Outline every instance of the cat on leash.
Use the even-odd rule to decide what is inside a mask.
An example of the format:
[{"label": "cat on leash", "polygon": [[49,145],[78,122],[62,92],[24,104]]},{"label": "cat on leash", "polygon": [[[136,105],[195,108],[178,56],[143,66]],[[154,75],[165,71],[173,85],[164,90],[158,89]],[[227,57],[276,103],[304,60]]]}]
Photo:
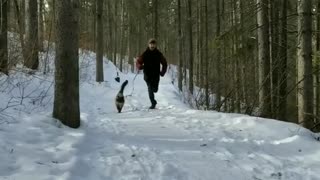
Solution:
[{"label": "cat on leash", "polygon": [[125,80],[121,86],[121,87],[120,91],[117,94],[115,101],[116,106],[119,114],[120,112],[121,114],[121,111],[124,105],[125,101],[125,99],[123,93],[124,89],[128,83],[128,80],[126,80],[126,82]]}]

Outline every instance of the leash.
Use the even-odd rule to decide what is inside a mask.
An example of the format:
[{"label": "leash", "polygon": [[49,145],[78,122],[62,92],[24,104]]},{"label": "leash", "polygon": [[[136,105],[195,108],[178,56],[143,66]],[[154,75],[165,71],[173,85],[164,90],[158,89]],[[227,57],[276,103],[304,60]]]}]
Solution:
[{"label": "leash", "polygon": [[139,70],[138,70],[132,82],[133,86],[132,84],[132,90],[130,94],[126,95],[126,97],[131,96],[133,95],[134,89],[134,83],[136,78],[139,73]]}]

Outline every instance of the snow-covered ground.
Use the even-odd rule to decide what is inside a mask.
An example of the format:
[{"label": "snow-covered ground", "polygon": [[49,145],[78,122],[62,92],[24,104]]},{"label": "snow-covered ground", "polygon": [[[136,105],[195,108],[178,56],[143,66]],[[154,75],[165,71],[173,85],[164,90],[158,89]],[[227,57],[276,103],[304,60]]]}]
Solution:
[{"label": "snow-covered ground", "polygon": [[72,129],[62,125],[51,117],[53,96],[53,71],[43,76],[40,72],[30,76],[22,71],[13,72],[10,78],[0,77],[0,179],[17,180],[146,180],[263,180],[271,179],[278,180],[311,180],[320,179],[320,143],[316,141],[310,132],[294,124],[236,114],[229,114],[214,112],[193,110],[181,102],[180,94],[172,84],[172,79],[168,75],[161,79],[159,91],[156,95],[158,105],[156,110],[149,110],[150,103],[147,94],[147,89],[141,73],[133,82],[135,74],[120,74],[122,82],[127,79],[130,83],[125,90],[126,98],[126,103],[122,114],[117,114],[114,102],[114,98],[121,84],[115,81],[116,70],[113,64],[106,61],[104,68],[106,82],[99,84],[94,81],[95,73],[94,54],[81,53],[81,82],[80,93],[82,126],[78,129]]}]

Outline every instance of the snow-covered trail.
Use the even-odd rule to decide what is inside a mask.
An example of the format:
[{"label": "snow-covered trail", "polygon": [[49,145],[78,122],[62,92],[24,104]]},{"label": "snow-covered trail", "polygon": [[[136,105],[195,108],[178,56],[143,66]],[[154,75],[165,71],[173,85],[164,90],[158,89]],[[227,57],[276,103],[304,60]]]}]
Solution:
[{"label": "snow-covered trail", "polygon": [[[180,95],[172,84],[170,77],[161,78],[159,92],[155,95],[158,102],[157,110],[147,110],[150,104],[147,93],[147,88],[143,79],[143,75],[139,74],[134,83],[134,89],[133,96],[126,97],[126,104],[122,114],[117,114],[114,108],[107,109],[102,105],[113,101],[108,95],[105,100],[98,97],[104,97],[103,92],[94,94],[100,103],[93,105],[83,105],[89,108],[87,113],[82,114],[88,127],[87,140],[84,140],[83,149],[89,148],[81,157],[91,156],[93,154],[100,154],[94,158],[102,160],[100,165],[111,172],[102,171],[107,179],[142,179],[179,179],[183,180],[206,179],[300,179],[306,179],[306,175],[312,177],[313,169],[320,171],[316,166],[312,167],[309,163],[320,153],[312,142],[312,138],[299,131],[299,127],[295,125],[290,126],[286,123],[234,114],[229,114],[192,110],[180,101]],[[132,80],[135,75],[128,75],[121,79],[127,78],[131,84],[125,91],[128,95],[132,90]],[[87,141],[96,142],[96,146],[102,146],[102,149],[87,146]],[[306,142],[310,142],[309,146],[302,145]],[[315,165],[320,162],[316,160]],[[305,155],[310,153],[310,157]],[[306,158],[310,158],[307,163]],[[90,115],[94,116],[92,120]],[[105,136],[104,138],[95,139]]]},{"label": "snow-covered trail", "polygon": [[[264,180],[268,179],[297,180],[319,179],[320,167],[320,144],[313,139],[308,131],[296,125],[272,120],[256,118],[243,115],[193,110],[181,102],[179,93],[172,84],[169,76],[161,78],[159,92],[155,95],[158,102],[157,110],[149,110],[150,103],[148,98],[146,85],[143,79],[143,75],[139,74],[134,82],[134,93],[126,98],[126,103],[122,113],[117,113],[114,104],[114,98],[121,84],[115,82],[111,74],[115,74],[114,66],[109,62],[105,67],[105,76],[107,82],[98,84],[93,81],[80,83],[82,126],[78,129],[71,129],[55,123],[51,117],[51,107],[40,114],[22,114],[16,123],[0,124],[0,179],[61,180],[206,180]],[[121,74],[121,81],[129,79],[129,86],[125,89],[125,94],[131,94],[134,74]]]}]

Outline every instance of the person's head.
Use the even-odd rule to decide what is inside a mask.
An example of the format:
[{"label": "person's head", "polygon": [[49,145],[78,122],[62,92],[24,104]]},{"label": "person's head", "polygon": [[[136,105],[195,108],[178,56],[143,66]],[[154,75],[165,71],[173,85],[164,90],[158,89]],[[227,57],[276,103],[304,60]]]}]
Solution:
[{"label": "person's head", "polygon": [[156,44],[156,40],[153,38],[148,41],[148,46],[151,51],[154,51],[152,50],[156,49],[157,45]]}]

